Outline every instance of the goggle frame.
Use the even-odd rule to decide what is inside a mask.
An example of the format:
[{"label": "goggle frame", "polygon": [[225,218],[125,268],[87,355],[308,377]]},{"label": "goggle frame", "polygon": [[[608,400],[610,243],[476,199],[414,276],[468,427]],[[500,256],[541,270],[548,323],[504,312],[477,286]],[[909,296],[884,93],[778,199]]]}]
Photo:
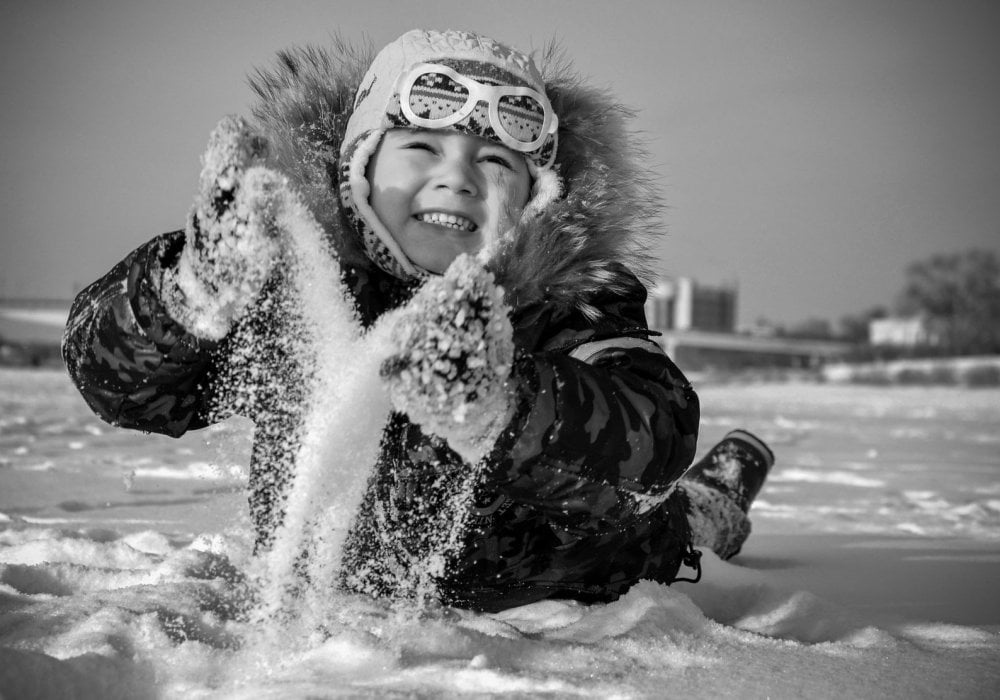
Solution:
[{"label": "goggle frame", "polygon": [[[417,128],[438,129],[453,126],[470,115],[481,101],[488,105],[488,116],[493,130],[504,145],[513,150],[522,153],[531,153],[541,148],[549,137],[557,132],[559,121],[546,95],[530,87],[502,85],[498,86],[485,84],[462,74],[448,66],[435,63],[418,63],[400,79],[398,92],[401,112],[405,119]],[[452,115],[434,119],[422,118],[414,113],[410,103],[410,97],[419,77],[428,74],[442,74],[467,89],[468,96],[464,105]],[[541,131],[539,137],[530,142],[520,141],[508,132],[500,119],[499,108],[501,98],[506,96],[530,97],[538,102],[543,111]]]}]

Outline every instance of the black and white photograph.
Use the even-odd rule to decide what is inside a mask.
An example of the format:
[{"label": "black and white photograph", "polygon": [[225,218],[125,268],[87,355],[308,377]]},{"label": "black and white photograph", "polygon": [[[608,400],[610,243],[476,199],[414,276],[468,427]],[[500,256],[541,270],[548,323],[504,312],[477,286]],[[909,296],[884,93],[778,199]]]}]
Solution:
[{"label": "black and white photograph", "polygon": [[992,0],[504,0],[200,0],[5,0],[0,18],[0,700],[351,698],[998,698],[1000,689],[1000,4]]}]

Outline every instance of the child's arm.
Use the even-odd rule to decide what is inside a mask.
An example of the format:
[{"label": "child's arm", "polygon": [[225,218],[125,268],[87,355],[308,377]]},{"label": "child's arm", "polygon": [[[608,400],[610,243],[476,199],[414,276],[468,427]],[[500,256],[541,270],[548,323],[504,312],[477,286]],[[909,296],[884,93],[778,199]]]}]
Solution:
[{"label": "child's arm", "polygon": [[63,338],[62,353],[70,376],[91,408],[104,420],[119,426],[178,436],[190,429],[203,427],[207,421],[205,388],[212,368],[212,354],[218,342],[200,338],[189,332],[167,312],[160,297],[163,267],[175,263],[184,245],[184,232],[178,231],[155,238],[134,251],[104,276],[83,290],[73,304]]},{"label": "child's arm", "polygon": [[[469,263],[461,258],[440,278],[431,279],[401,314],[404,330],[396,336],[401,355],[387,365],[386,372],[394,405],[427,430],[444,438],[472,463],[488,451],[487,476],[494,487],[516,500],[544,510],[568,527],[618,526],[662,503],[694,455],[699,416],[698,398],[684,377],[656,344],[645,338],[641,285],[633,279],[633,292],[608,299],[609,319],[597,326],[581,318],[554,322],[543,313],[517,323],[527,337],[534,326],[548,329],[548,340],[523,340],[518,359],[509,366],[514,353],[506,306],[491,293],[489,277],[468,272]],[[466,450],[470,436],[479,438],[479,450]],[[481,326],[470,326],[469,317],[489,319]],[[470,340],[461,329],[475,330]]]},{"label": "child's arm", "polygon": [[63,340],[63,355],[71,376],[93,411],[115,425],[177,436],[208,422],[209,388],[216,350],[233,323],[256,298],[271,270],[278,251],[276,216],[288,193],[283,177],[255,164],[267,147],[240,119],[227,118],[213,131],[203,163],[198,194],[185,232],[168,233],[140,247],[103,277],[80,293],[73,306]]},{"label": "child's arm", "polygon": [[518,366],[522,390],[521,407],[507,437],[493,454],[496,464],[491,476],[495,486],[516,500],[542,508],[567,525],[593,528],[598,522],[604,527],[618,526],[662,503],[695,454],[700,409],[696,394],[676,367],[654,343],[630,337],[604,337],[600,341],[579,346],[575,351],[554,350],[530,354]]}]

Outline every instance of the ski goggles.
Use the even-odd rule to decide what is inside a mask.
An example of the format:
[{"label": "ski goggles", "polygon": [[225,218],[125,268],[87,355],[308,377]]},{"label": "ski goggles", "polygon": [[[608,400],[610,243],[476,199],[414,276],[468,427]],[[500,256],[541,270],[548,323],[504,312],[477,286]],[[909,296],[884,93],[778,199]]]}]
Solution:
[{"label": "ski goggles", "polygon": [[507,148],[524,153],[536,152],[558,128],[558,119],[546,95],[532,88],[504,85],[496,86],[482,83],[442,64],[422,63],[413,67],[402,79],[399,92],[400,107],[403,117],[414,126],[429,129],[440,129],[455,125],[468,117],[481,102],[487,105],[489,123],[497,137]]}]

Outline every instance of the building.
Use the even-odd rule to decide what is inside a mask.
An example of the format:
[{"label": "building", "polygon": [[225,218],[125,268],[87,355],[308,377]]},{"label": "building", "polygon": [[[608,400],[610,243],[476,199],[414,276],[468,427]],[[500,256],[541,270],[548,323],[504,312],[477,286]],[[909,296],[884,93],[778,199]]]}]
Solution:
[{"label": "building", "polygon": [[919,316],[913,317],[894,317],[879,319],[873,319],[869,324],[869,343],[874,346],[885,346],[911,348],[938,344],[940,338],[929,328],[926,318]]},{"label": "building", "polygon": [[697,330],[733,333],[736,327],[737,289],[733,286],[722,286],[716,287],[701,285],[689,278],[683,277],[674,280],[662,280],[650,292],[646,305],[646,315],[650,326],[659,330]]},{"label": "building", "polygon": [[847,343],[832,341],[819,341],[737,333],[738,288],[734,285],[720,286],[701,285],[688,277],[671,280],[662,280],[650,291],[646,304],[646,314],[650,328],[659,333],[657,340],[672,358],[685,370],[723,369],[728,370],[766,367],[795,368],[817,368],[828,360],[845,355],[851,346]]}]

